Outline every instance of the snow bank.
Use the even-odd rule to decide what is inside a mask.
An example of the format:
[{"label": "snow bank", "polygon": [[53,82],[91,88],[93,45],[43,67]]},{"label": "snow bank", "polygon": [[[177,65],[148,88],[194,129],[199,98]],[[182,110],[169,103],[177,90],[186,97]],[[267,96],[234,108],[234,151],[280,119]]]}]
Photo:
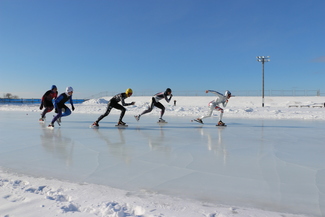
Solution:
[{"label": "snow bank", "polygon": [[[258,119],[262,118],[267,119],[291,119],[314,120],[325,120],[325,111],[324,107],[325,97],[265,97],[265,107],[262,107],[262,101],[261,97],[232,97],[229,101],[228,105],[225,109],[224,118],[244,118],[248,119],[253,118]],[[187,116],[191,118],[198,117],[208,112],[208,103],[214,99],[214,96],[195,97],[181,96],[175,96],[169,104],[163,100],[161,102],[166,106],[166,116]],[[105,112],[107,103],[110,98],[106,97],[107,98],[92,99],[80,104],[75,105],[76,109],[74,112],[79,113],[100,114]],[[151,98],[149,97],[133,97],[126,99],[126,102],[136,101],[135,105],[126,107],[127,111],[126,115],[135,115],[140,113],[149,106]],[[40,112],[38,105],[30,105],[26,104],[20,105],[16,105],[0,104],[0,111],[17,111]],[[158,109],[154,109],[149,115],[157,115],[161,111]],[[111,114],[117,114],[120,112],[114,109],[113,109]],[[214,112],[214,116],[218,116],[218,112]],[[174,100],[176,100],[176,106],[174,106]]]},{"label": "snow bank", "polygon": [[177,217],[230,217],[234,216],[247,217],[259,217],[263,216],[274,217],[303,217],[300,215],[279,213],[247,208],[219,206],[206,203],[201,203],[157,194],[154,192],[142,192],[138,193],[121,190],[99,185],[83,183],[73,183],[56,180],[51,180],[43,178],[36,178],[8,173],[4,171],[0,167],[0,216],[8,217],[17,216],[31,217],[38,216],[55,217],[53,216],[96,217],[152,217],[156,216]]}]

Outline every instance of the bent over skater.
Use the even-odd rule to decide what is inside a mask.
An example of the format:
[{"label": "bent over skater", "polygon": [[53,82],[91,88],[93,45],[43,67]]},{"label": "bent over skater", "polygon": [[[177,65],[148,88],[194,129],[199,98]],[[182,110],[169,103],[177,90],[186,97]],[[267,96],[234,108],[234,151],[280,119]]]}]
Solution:
[{"label": "bent over skater", "polygon": [[[132,95],[133,93],[132,89],[128,88],[125,92],[117,94],[110,99],[107,105],[107,107],[106,112],[97,119],[92,125],[94,127],[99,127],[99,122],[110,113],[111,109],[114,108],[120,110],[121,110],[120,118],[119,118],[117,126],[118,125],[127,125],[122,120],[125,114],[126,110],[123,106],[135,105],[135,102],[127,103],[126,104],[124,100]],[[118,102],[121,102],[122,104],[121,106]]]},{"label": "bent over skater", "polygon": [[[160,92],[156,94],[152,97],[151,104],[148,108],[148,109],[144,111],[140,114],[136,116],[135,117],[136,120],[139,121],[141,116],[145,114],[149,113],[154,109],[152,108],[157,107],[161,109],[159,121],[157,122],[163,122],[161,123],[167,122],[163,119],[162,118],[163,116],[165,111],[165,107],[159,102],[160,100],[164,99],[169,103],[173,95],[172,94],[172,90],[169,88],[167,88],[165,92]],[[170,96],[169,98],[167,97]]]},{"label": "bent over skater", "polygon": [[64,104],[68,101],[70,102],[72,110],[74,111],[75,108],[74,107],[72,99],[73,89],[72,87],[67,87],[65,92],[61,94],[60,95],[55,101],[54,103],[55,109],[55,111],[57,114],[52,120],[50,125],[47,127],[54,127],[54,123],[56,120],[59,125],[60,125],[61,121],[61,117],[69,116],[71,114],[71,110]]},{"label": "bent over skater", "polygon": [[38,120],[42,122],[45,121],[46,113],[47,113],[51,112],[54,108],[54,106],[52,100],[57,98],[58,94],[57,88],[56,85],[52,85],[51,89],[46,92],[45,93],[42,97],[41,101],[40,110],[42,110],[44,106],[44,108],[45,108],[41,114],[41,118]]},{"label": "bent over skater", "polygon": [[224,111],[220,106],[219,108],[219,104],[222,104],[224,108],[225,107],[227,106],[228,100],[231,96],[231,92],[227,90],[224,95],[216,91],[212,90],[206,90],[206,93],[210,93],[208,92],[214,93],[217,97],[215,100],[211,101],[208,105],[210,110],[208,114],[199,118],[195,119],[195,121],[196,121],[203,124],[202,118],[203,119],[211,116],[214,110],[220,111],[219,120],[217,126],[225,126],[225,123],[222,122],[222,119]]}]

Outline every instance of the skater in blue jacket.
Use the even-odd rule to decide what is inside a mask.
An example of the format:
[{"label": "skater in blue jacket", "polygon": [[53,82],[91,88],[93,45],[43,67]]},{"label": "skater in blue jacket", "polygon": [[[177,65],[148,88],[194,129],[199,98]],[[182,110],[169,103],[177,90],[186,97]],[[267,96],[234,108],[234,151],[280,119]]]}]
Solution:
[{"label": "skater in blue jacket", "polygon": [[62,117],[68,116],[71,114],[71,110],[64,104],[68,101],[70,102],[72,110],[73,111],[75,110],[72,99],[73,89],[72,87],[67,87],[65,92],[60,95],[55,101],[54,105],[55,109],[55,111],[57,114],[52,120],[51,125],[50,123],[49,127],[54,127],[54,122],[57,121],[60,126],[61,118]]}]

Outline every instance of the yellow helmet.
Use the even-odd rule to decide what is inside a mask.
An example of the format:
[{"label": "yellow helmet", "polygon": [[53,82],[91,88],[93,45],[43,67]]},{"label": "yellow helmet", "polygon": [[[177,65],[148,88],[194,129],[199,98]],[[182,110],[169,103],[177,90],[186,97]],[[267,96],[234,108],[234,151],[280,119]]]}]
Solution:
[{"label": "yellow helmet", "polygon": [[128,97],[132,95],[133,93],[132,89],[130,88],[128,88],[125,92]]}]

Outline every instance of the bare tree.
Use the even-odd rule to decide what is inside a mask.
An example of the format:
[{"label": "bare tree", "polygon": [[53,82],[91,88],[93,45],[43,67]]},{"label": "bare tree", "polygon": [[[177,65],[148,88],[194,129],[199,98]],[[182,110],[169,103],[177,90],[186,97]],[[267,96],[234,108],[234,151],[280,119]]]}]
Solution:
[{"label": "bare tree", "polygon": [[3,95],[5,97],[3,98],[12,99],[18,99],[19,97],[15,95],[12,95],[11,93],[7,93]]}]

